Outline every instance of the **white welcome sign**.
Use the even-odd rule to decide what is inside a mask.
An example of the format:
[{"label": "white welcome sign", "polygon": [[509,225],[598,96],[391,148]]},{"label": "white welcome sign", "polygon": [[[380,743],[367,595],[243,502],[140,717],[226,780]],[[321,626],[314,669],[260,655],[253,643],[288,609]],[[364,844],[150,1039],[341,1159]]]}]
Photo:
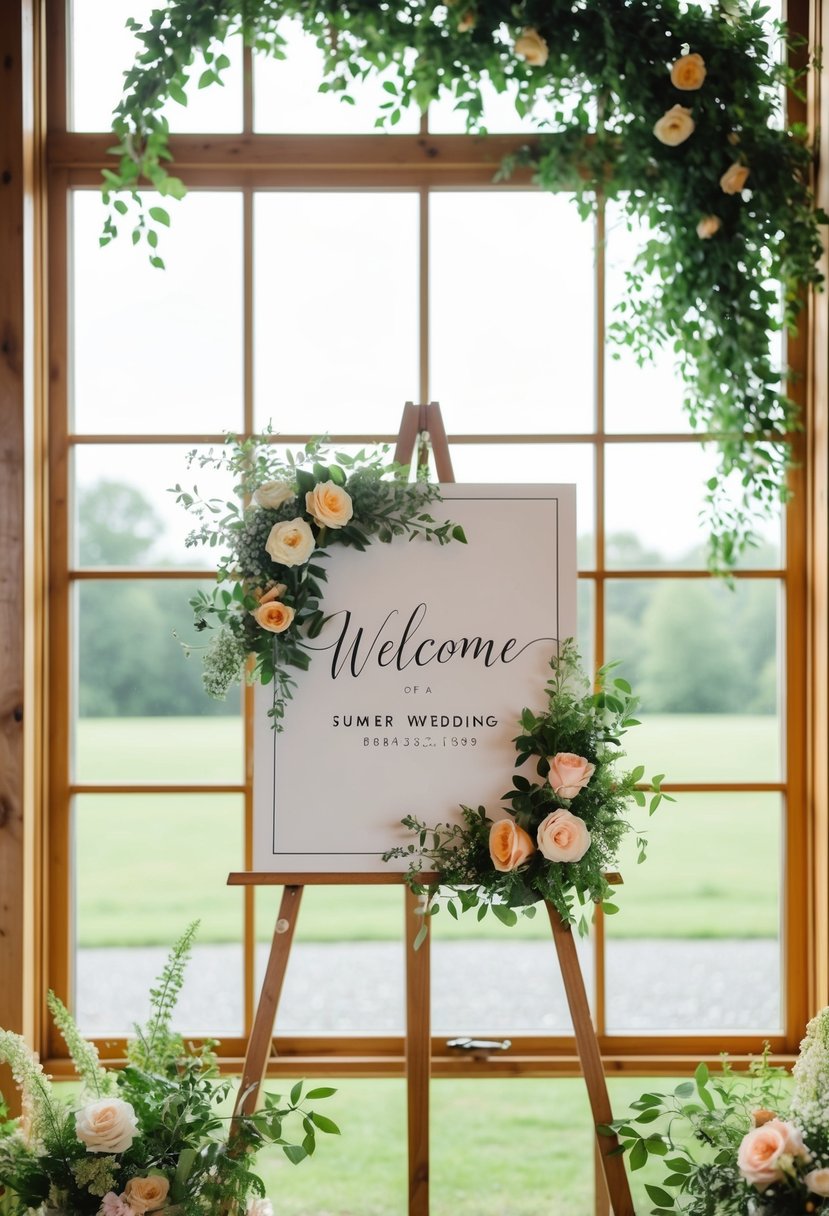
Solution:
[{"label": "white welcome sign", "polygon": [[308,644],[315,649],[308,673],[298,672],[294,698],[287,706],[283,732],[271,727],[272,687],[257,686],[254,777],[254,870],[290,873],[368,873],[389,870],[382,852],[410,839],[399,820],[411,812],[431,824],[459,818],[459,805],[485,806],[496,818],[514,769],[518,718],[523,707],[543,708],[549,661],[560,641],[576,633],[576,560],[575,487],[571,485],[451,485],[442,486],[443,503],[432,506],[435,518],[450,518],[463,525],[469,544],[438,544],[399,538],[389,545],[375,542],[362,554],[341,546],[329,550],[324,609],[329,618],[319,637]]}]

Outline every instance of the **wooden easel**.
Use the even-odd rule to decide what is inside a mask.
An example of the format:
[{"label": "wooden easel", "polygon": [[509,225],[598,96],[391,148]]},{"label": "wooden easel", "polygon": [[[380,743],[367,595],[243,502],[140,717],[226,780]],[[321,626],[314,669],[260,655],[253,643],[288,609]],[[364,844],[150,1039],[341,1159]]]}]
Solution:
[{"label": "wooden easel", "polygon": [[[430,1022],[430,935],[415,951],[414,940],[423,920],[416,913],[420,900],[405,887],[406,990],[406,1059],[409,1187],[408,1216],[429,1216],[429,1096],[431,1057]],[[255,1110],[273,1046],[273,1031],[303,890],[306,885],[357,885],[404,884],[403,874],[283,874],[241,872],[229,874],[228,883],[235,886],[284,885],[265,975],[246,1052],[243,1075],[234,1115],[250,1114]],[[608,1125],[613,1118],[599,1047],[571,927],[563,921],[553,904],[546,903],[557,956],[574,1029],[576,1044],[595,1125]],[[394,459],[403,464],[426,464],[431,446],[439,482],[455,481],[439,404],[405,405]],[[628,1180],[616,1137],[596,1134],[598,1156],[614,1216],[635,1216]]]}]

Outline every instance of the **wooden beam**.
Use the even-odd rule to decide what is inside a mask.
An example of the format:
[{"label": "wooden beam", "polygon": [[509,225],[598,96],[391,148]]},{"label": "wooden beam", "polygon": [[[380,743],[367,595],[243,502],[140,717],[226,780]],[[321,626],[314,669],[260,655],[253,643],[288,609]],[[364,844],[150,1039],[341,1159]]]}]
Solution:
[{"label": "wooden beam", "polygon": [[[0,462],[0,545],[4,557],[0,570],[0,1025],[35,1040],[34,969],[36,963],[34,906],[34,729],[38,708],[33,698],[35,645],[33,618],[35,569],[33,540],[34,496],[31,475],[35,379],[35,223],[36,125],[39,119],[34,83],[37,27],[34,0],[6,5],[0,28],[0,252]],[[12,1104],[17,1097],[8,1075],[0,1075],[0,1087]]]}]

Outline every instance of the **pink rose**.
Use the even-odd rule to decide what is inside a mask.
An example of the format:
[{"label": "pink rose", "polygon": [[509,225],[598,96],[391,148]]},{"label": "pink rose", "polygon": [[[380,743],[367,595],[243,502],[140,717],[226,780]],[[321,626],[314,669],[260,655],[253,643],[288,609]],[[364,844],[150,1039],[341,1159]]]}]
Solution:
[{"label": "pink rose", "polygon": [[563,808],[549,813],[539,826],[537,836],[539,848],[544,857],[553,862],[574,862],[580,860],[588,850],[591,842],[591,836],[583,820]]},{"label": "pink rose", "polygon": [[489,850],[495,869],[501,872],[508,872],[523,864],[535,851],[535,846],[527,833],[511,819],[504,819],[493,824],[489,839]]},{"label": "pink rose", "polygon": [[113,1192],[108,1192],[103,1198],[99,1212],[99,1216],[136,1216],[132,1208],[126,1203],[124,1199]]},{"label": "pink rose", "polygon": [[738,1168],[747,1182],[762,1190],[783,1176],[781,1157],[808,1156],[800,1132],[790,1124],[775,1118],[749,1131],[741,1142],[738,1153]]},{"label": "pink rose", "polygon": [[581,789],[586,787],[595,770],[595,766],[582,757],[571,753],[558,753],[549,760],[550,768],[548,780],[555,793],[560,797],[569,800],[574,799]]}]

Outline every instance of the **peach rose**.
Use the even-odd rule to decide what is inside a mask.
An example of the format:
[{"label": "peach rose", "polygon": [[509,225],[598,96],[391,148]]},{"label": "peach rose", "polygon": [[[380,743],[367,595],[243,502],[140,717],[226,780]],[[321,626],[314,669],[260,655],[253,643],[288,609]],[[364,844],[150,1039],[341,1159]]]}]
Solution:
[{"label": "peach rose", "polygon": [[477,20],[475,12],[471,9],[467,9],[460,18],[457,24],[457,33],[463,33],[468,32],[476,27]]},{"label": "peach rose", "polygon": [[246,1216],[274,1216],[274,1211],[271,1202],[268,1198],[258,1198],[249,1202],[247,1209]]},{"label": "peach rose", "polygon": [[169,1190],[169,1182],[165,1177],[158,1175],[152,1175],[147,1177],[135,1177],[129,1180],[124,1191],[124,1198],[128,1203],[137,1216],[143,1216],[148,1212],[155,1211],[164,1206]]},{"label": "peach rose", "polygon": [[129,1148],[138,1132],[135,1110],[130,1103],[117,1098],[104,1098],[89,1104],[78,1111],[75,1117],[75,1127],[77,1138],[86,1145],[87,1152],[120,1153]]},{"label": "peach rose", "polygon": [[825,1197],[829,1196],[829,1168],[819,1168],[811,1171],[805,1175],[804,1182],[810,1192],[817,1195]]},{"label": "peach rose", "polygon": [[306,521],[298,517],[292,520],[275,524],[271,530],[265,545],[266,550],[273,561],[286,566],[297,566],[306,562],[315,548],[314,535]]},{"label": "peach rose", "polygon": [[747,1182],[762,1190],[783,1176],[784,1157],[806,1156],[806,1150],[799,1131],[787,1122],[774,1118],[748,1132],[741,1142],[738,1153],[738,1168]]},{"label": "peach rose", "polygon": [[681,56],[672,66],[670,73],[671,83],[679,90],[687,91],[699,89],[705,80],[706,72],[704,61],[701,55],[694,53]]},{"label": "peach rose", "polygon": [[286,583],[276,583],[266,592],[257,595],[260,606],[268,603],[276,599],[280,599],[287,589]]},{"label": "peach rose", "polygon": [[737,194],[742,191],[749,176],[750,170],[747,166],[734,162],[720,178],[720,185],[723,192],[730,195]]},{"label": "peach rose", "polygon": [[345,489],[330,481],[317,484],[314,489],[306,494],[306,510],[320,527],[340,528],[347,524],[353,515],[352,499]]},{"label": "peach rose", "polygon": [[275,509],[296,497],[295,489],[287,482],[280,480],[275,480],[261,484],[254,492],[253,497],[256,504],[263,508]]},{"label": "peach rose", "polygon": [[721,227],[721,222],[720,218],[714,215],[706,215],[701,218],[698,223],[696,229],[697,234],[700,239],[710,239],[718,232]]},{"label": "peach rose", "polygon": [[511,819],[505,819],[492,824],[489,840],[489,851],[495,869],[501,872],[508,872],[522,865],[535,851],[535,846],[527,833]]},{"label": "peach rose", "polygon": [[549,759],[550,769],[548,780],[557,796],[571,801],[581,790],[587,786],[595,770],[595,765],[580,756],[570,753],[559,753]]},{"label": "peach rose", "polygon": [[766,1108],[758,1108],[752,1112],[752,1127],[761,1127],[773,1119],[777,1118],[777,1113]]},{"label": "peach rose", "polygon": [[526,27],[516,40],[514,46],[514,52],[532,66],[545,66],[549,56],[549,48],[545,39],[532,27]]},{"label": "peach rose", "polygon": [[591,842],[591,836],[583,820],[564,809],[559,809],[547,815],[538,828],[537,836],[539,849],[548,860],[556,862],[574,862],[580,860],[588,850]]},{"label": "peach rose", "polygon": [[267,603],[260,604],[253,614],[257,622],[263,629],[276,633],[281,633],[289,628],[295,618],[295,609],[277,600],[273,600]]},{"label": "peach rose", "polygon": [[653,133],[660,142],[668,146],[676,146],[688,139],[695,129],[695,123],[689,109],[680,105],[675,105],[654,124]]}]

